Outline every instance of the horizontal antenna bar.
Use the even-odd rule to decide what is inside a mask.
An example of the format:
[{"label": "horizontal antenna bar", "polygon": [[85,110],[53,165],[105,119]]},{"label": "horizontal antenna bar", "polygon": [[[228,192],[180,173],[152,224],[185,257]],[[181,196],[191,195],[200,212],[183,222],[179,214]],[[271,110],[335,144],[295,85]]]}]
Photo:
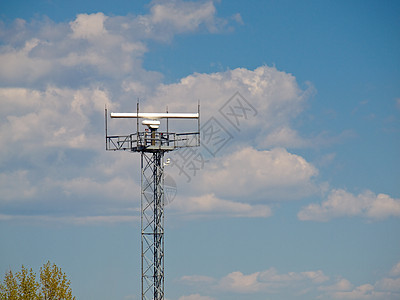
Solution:
[{"label": "horizontal antenna bar", "polygon": [[181,118],[198,119],[199,117],[199,113],[112,113],[110,114],[111,118],[141,118],[152,119],[171,118]]}]

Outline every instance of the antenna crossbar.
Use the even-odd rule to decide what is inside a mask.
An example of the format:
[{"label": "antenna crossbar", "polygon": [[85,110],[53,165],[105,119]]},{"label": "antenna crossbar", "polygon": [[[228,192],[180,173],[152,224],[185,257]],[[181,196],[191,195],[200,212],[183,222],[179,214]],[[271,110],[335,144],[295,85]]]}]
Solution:
[{"label": "antenna crossbar", "polygon": [[179,119],[198,119],[199,117],[199,113],[111,113],[110,116],[112,118],[134,118],[155,119],[162,119],[166,118],[166,119],[170,118]]}]

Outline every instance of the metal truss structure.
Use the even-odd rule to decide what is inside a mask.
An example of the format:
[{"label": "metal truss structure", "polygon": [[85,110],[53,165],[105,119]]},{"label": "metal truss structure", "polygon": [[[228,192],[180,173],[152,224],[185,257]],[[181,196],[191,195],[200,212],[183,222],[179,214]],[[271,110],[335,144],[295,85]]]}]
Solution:
[{"label": "metal truss structure", "polygon": [[163,173],[163,152],[157,152],[151,153],[141,152],[141,225],[142,247],[142,299],[164,299],[164,206]]},{"label": "metal truss structure", "polygon": [[[106,124],[106,150],[116,151],[121,150],[141,153],[141,274],[141,300],[164,300],[164,186],[164,153],[178,148],[199,146],[200,142],[200,109],[198,105],[198,113],[193,114],[181,113],[174,114],[164,113],[139,113],[139,104],[136,113],[125,114],[121,113],[110,113],[111,118],[135,118],[138,120],[136,133],[127,135],[108,135],[107,118],[108,120],[107,108],[105,112]],[[198,120],[197,132],[179,133],[172,133],[168,131],[168,119],[172,118],[186,118]],[[167,123],[167,132],[157,132],[160,125],[159,119],[166,119]],[[143,118],[142,124],[149,127],[144,131],[139,131],[139,118]]]}]

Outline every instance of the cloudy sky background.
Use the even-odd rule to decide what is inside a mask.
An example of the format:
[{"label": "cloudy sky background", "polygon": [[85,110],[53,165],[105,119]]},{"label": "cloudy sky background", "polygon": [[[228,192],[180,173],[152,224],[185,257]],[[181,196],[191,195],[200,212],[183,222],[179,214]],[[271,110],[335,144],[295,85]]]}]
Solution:
[{"label": "cloudy sky background", "polygon": [[[309,1],[298,3],[294,1],[168,1],[136,2],[119,0],[111,2],[63,1],[0,1],[0,134],[3,143],[0,149],[0,272],[17,269],[23,264],[37,269],[49,259],[61,266],[71,280],[74,293],[78,299],[140,299],[140,160],[138,154],[105,151],[104,108],[117,112],[134,112],[138,98],[142,111],[194,112],[200,100],[202,125],[219,122],[227,141],[219,148],[203,133],[203,145],[194,152],[181,151],[167,154],[174,163],[166,167],[170,182],[177,184],[177,192],[166,208],[166,298],[171,300],[278,299],[398,299],[400,295],[400,158],[400,59],[400,5],[394,1]],[[134,120],[110,120],[110,134],[129,134],[137,128]],[[228,109],[243,103],[248,112],[235,119],[229,119]],[[179,131],[191,127],[174,122],[171,126]]]}]

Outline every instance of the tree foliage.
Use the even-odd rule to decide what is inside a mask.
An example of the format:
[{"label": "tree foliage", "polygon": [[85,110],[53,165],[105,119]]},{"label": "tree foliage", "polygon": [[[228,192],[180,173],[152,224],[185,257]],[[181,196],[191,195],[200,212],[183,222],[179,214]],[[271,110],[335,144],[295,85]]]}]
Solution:
[{"label": "tree foliage", "polygon": [[36,275],[32,269],[28,269],[22,266],[21,271],[14,274],[11,270],[7,271],[4,277],[3,283],[0,283],[0,300],[76,300],[72,295],[72,291],[70,286],[70,282],[67,278],[66,274],[62,272],[62,270],[54,264],[47,262],[40,270],[40,281],[36,282]]}]

